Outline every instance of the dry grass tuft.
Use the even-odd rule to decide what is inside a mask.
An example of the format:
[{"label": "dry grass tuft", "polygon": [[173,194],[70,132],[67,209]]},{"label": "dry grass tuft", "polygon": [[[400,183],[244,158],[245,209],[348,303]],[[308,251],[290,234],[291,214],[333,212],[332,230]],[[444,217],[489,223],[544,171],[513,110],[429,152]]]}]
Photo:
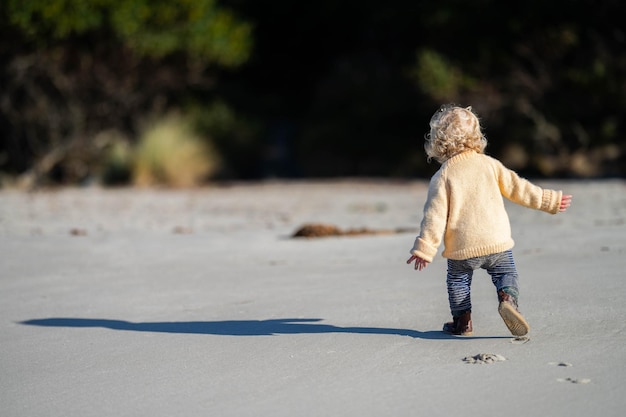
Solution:
[{"label": "dry grass tuft", "polygon": [[141,136],[135,154],[133,177],[134,184],[141,186],[163,185],[177,187],[188,187],[197,186],[217,170],[219,163],[219,158],[208,143],[196,134],[190,122],[179,116],[170,115],[149,126]]}]

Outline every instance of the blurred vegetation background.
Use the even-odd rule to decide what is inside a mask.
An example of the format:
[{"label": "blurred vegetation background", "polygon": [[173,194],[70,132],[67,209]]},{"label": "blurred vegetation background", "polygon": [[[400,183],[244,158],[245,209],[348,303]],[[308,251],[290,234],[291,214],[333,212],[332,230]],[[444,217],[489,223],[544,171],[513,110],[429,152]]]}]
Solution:
[{"label": "blurred vegetation background", "polygon": [[487,151],[526,176],[580,178],[626,175],[626,25],[626,4],[618,0],[567,0],[512,2],[492,0],[460,1],[264,0],[3,0],[0,9],[0,185],[30,187],[59,184],[153,185],[194,186],[210,180],[355,176],[409,178],[430,176],[439,166],[426,163],[422,144],[431,114],[443,103],[471,104],[482,119],[489,142]]}]

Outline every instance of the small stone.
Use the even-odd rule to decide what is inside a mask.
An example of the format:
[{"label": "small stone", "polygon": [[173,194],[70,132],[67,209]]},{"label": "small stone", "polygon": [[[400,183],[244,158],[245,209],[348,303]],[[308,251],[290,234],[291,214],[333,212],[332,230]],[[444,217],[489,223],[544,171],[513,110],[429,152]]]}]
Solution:
[{"label": "small stone", "polygon": [[87,235],[87,231],[85,229],[77,228],[72,228],[70,231],[70,235],[75,236],[85,236]]},{"label": "small stone", "polygon": [[172,232],[175,234],[192,234],[193,232],[193,230],[189,227],[179,226],[177,226],[173,228]]}]

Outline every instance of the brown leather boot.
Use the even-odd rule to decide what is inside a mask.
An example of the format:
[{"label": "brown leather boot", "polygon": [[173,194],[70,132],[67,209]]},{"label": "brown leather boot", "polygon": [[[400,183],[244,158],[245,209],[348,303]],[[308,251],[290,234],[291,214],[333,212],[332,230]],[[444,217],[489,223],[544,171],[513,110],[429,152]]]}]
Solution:
[{"label": "brown leather boot", "polygon": [[527,334],[531,328],[519,311],[516,300],[510,295],[501,290],[498,292],[499,304],[498,311],[504,322],[507,327],[514,336],[523,336]]},{"label": "brown leather boot", "polygon": [[443,327],[443,331],[450,334],[456,335],[467,336],[472,336],[473,332],[471,317],[471,312],[464,312],[460,317],[453,317],[453,321],[445,323]]}]

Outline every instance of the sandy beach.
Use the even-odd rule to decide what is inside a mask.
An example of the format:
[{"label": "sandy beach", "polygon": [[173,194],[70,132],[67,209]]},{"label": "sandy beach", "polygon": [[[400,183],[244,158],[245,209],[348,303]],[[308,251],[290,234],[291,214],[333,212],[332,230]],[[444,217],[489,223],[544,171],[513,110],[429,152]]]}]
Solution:
[{"label": "sandy beach", "polygon": [[[564,214],[551,215],[507,203],[516,245],[513,249],[521,283],[520,309],[532,326],[528,340],[514,340],[497,313],[497,296],[487,273],[478,270],[472,283],[474,337],[454,337],[440,332],[449,315],[445,282],[446,262],[441,256],[420,273],[405,264],[420,221],[427,190],[427,181],[344,180],[223,184],[188,190],[73,188],[33,192],[0,190],[0,414],[5,417],[176,416],[508,416],[622,416],[626,407],[626,275],[626,181],[536,181],[540,185],[574,194],[573,206]],[[290,237],[306,223],[328,223],[344,229],[400,230],[400,233],[308,239]],[[478,354],[493,354],[496,361],[470,363]]]}]

